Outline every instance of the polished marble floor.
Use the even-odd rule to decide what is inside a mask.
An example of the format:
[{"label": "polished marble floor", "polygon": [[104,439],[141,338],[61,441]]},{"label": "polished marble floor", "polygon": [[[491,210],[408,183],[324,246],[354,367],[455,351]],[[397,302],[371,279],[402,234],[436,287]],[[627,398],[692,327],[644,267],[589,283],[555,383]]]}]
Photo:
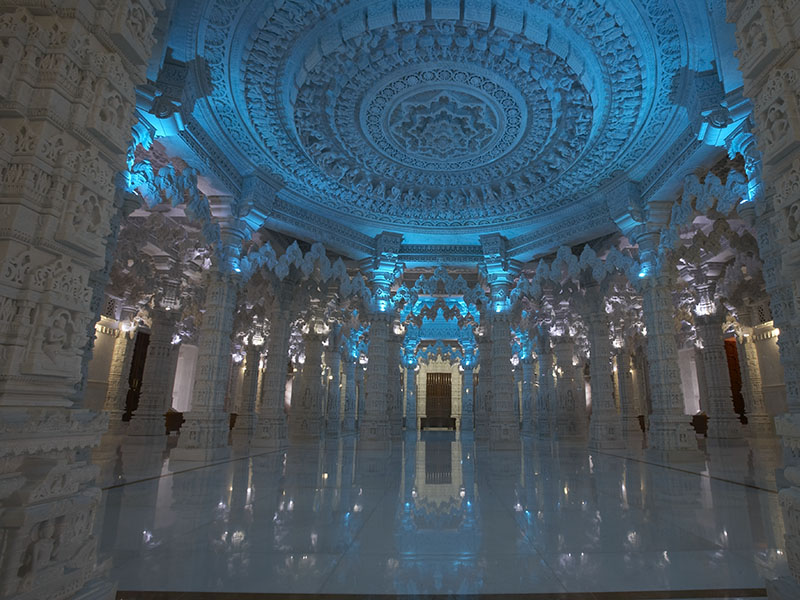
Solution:
[{"label": "polished marble floor", "polygon": [[608,592],[629,593],[619,598],[763,597],[765,580],[785,570],[775,475],[781,457],[777,444],[763,443],[723,447],[701,447],[694,462],[669,463],[640,449],[591,452],[581,443],[524,440],[515,451],[493,451],[466,435],[433,432],[392,442],[389,448],[368,448],[355,437],[330,438],[320,443],[293,443],[284,451],[260,452],[237,449],[230,460],[211,464],[169,463],[166,440],[109,442],[95,454],[102,467],[103,503],[98,524],[101,552],[113,559],[112,573],[124,598],[137,598],[133,591],[166,591],[201,598],[188,592],[415,595],[536,594],[535,598],[605,598]]}]

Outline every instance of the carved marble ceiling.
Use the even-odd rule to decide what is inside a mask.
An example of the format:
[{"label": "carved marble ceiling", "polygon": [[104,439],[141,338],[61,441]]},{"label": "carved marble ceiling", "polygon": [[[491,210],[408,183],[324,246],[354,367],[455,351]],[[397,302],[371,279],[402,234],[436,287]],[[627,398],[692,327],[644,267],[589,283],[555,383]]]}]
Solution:
[{"label": "carved marble ceiling", "polygon": [[199,86],[195,116],[218,149],[242,175],[259,170],[282,183],[278,201],[284,213],[295,211],[295,231],[306,217],[310,238],[319,238],[320,223],[335,224],[369,236],[385,229],[403,234],[407,244],[478,244],[478,235],[499,232],[510,237],[545,227],[608,233],[613,227],[598,190],[619,173],[648,173],[689,124],[685,109],[685,73],[700,61],[690,55],[698,47],[687,41],[687,21],[697,20],[681,0],[197,0],[178,4],[169,41],[176,56],[202,66],[205,82]]}]

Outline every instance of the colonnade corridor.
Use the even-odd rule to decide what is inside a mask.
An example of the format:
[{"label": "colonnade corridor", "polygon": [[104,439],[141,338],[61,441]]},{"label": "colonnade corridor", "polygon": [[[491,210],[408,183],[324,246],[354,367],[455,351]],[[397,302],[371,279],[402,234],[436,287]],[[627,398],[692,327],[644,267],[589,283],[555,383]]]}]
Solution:
[{"label": "colonnade corridor", "polygon": [[[642,450],[587,451],[585,444],[523,437],[516,449],[493,450],[469,433],[435,431],[409,434],[384,449],[363,448],[357,435],[291,443],[287,448],[265,451],[241,449],[221,462],[171,465],[163,440],[129,454],[125,447],[105,464],[99,536],[100,551],[113,559],[111,576],[118,581],[122,600],[158,598],[216,598],[215,593],[314,594],[449,595],[529,594],[531,598],[605,598],[591,593],[618,592],[613,598],[753,598],[765,596],[764,579],[781,561],[783,532],[772,516],[778,511],[775,475],[779,446],[762,443],[757,454],[747,444],[709,447],[696,462],[677,466],[655,460]],[[645,596],[632,593],[654,591],[666,594]],[[174,592],[156,595],[140,591]]]}]

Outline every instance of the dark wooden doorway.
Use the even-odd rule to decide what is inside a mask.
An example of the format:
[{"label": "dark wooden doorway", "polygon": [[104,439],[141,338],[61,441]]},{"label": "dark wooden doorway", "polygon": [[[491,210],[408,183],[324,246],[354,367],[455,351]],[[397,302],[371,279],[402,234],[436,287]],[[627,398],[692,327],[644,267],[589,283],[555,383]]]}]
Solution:
[{"label": "dark wooden doorway", "polygon": [[150,334],[139,330],[136,334],[133,353],[128,381],[129,388],[126,399],[126,410],[122,417],[122,421],[130,421],[132,415],[138,407],[142,381],[149,343]]},{"label": "dark wooden doorway", "polygon": [[421,419],[421,428],[442,428],[455,429],[455,418],[451,416],[451,396],[452,392],[451,373],[428,373],[426,384],[426,417]]}]

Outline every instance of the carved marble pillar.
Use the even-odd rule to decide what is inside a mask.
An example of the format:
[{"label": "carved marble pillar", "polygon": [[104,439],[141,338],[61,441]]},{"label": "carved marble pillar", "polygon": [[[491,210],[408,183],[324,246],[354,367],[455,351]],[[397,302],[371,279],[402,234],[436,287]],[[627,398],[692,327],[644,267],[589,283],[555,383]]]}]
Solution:
[{"label": "carved marble pillar", "polygon": [[492,448],[518,448],[519,442],[519,423],[516,410],[513,404],[514,394],[513,390],[514,380],[511,362],[511,345],[510,314],[505,312],[490,314],[492,343],[491,348],[491,360],[492,384],[486,407],[488,412],[489,422],[489,443]]},{"label": "carved marble pillar", "polygon": [[106,398],[103,409],[109,416],[109,432],[113,433],[122,429],[122,416],[125,411],[125,407],[129,385],[129,377],[134,347],[135,331],[119,329],[114,345],[109,372],[109,378]]},{"label": "carved marble pillar", "polygon": [[461,431],[472,433],[475,425],[474,412],[474,388],[473,384],[474,378],[474,368],[470,365],[465,365],[462,380],[462,404]]},{"label": "carved marble pillar", "polygon": [[257,424],[256,403],[258,396],[258,387],[262,346],[251,343],[245,347],[245,372],[241,392],[241,403],[233,431],[233,440],[236,445],[248,444],[255,433]]},{"label": "carved marble pillar", "polygon": [[[796,183],[800,169],[800,105],[797,98],[800,87],[797,76],[797,66],[800,61],[799,31],[800,5],[796,2],[772,2],[768,0],[727,0],[727,19],[735,24],[739,62],[744,81],[744,94],[754,102],[753,118],[758,149],[753,138],[741,147],[750,181],[750,202],[740,204],[740,215],[749,210],[752,214],[750,220],[755,223],[765,282],[769,293],[775,326],[780,329],[780,349],[786,387],[788,412],[775,418],[776,431],[782,437],[786,452],[784,474],[791,484],[778,492],[786,521],[786,551],[791,575],[767,584],[770,598],[783,600],[800,597],[800,449],[800,311],[796,289],[800,274],[797,214],[800,204],[800,195]],[[761,176],[763,152],[763,181]]]},{"label": "carved marble pillar", "polygon": [[208,274],[205,312],[199,328],[199,349],[193,399],[190,412],[185,413],[177,447],[171,451],[170,461],[200,461],[217,460],[228,457],[230,453],[228,445],[229,417],[224,408],[231,361],[231,338],[238,293],[239,280],[235,275],[215,267]]},{"label": "carved marble pillar", "polygon": [[356,372],[355,376],[356,386],[357,420],[357,429],[360,431],[361,424],[363,423],[365,411],[365,395],[366,393],[365,386],[366,366],[359,361],[356,365]]},{"label": "carved marble pillar", "polygon": [[132,416],[127,432],[129,436],[166,436],[166,426],[165,413],[171,407],[172,395],[172,385],[174,374],[171,368],[174,361],[172,341],[176,321],[180,318],[179,311],[156,307],[151,310],[151,330],[142,380],[142,384],[138,407]]},{"label": "carved marble pillar", "polygon": [[551,348],[549,334],[540,327],[536,340],[536,349],[539,366],[538,392],[536,399],[536,405],[533,417],[534,423],[534,430],[540,438],[550,437],[552,433],[550,426],[551,420],[551,408],[556,410],[554,377],[553,372],[553,353]]},{"label": "carved marble pillar", "polygon": [[703,348],[696,346],[694,350],[695,366],[698,383],[699,403],[700,410],[707,415],[708,413],[708,391],[706,378],[705,363],[703,356]]},{"label": "carved marble pillar", "polygon": [[743,435],[743,429],[739,417],[734,413],[729,373],[724,344],[723,331],[724,315],[721,311],[712,314],[697,316],[695,320],[697,331],[703,342],[704,347],[702,352],[707,392],[708,412],[709,420],[707,438],[716,440],[729,439],[741,439]]},{"label": "carved marble pillar", "polygon": [[617,351],[617,371],[620,407],[622,417],[623,433],[626,443],[640,447],[642,440],[642,432],[638,416],[641,410],[637,402],[633,378],[632,368],[631,353],[627,346],[624,346]]},{"label": "carved marble pillar", "polygon": [[360,439],[370,444],[384,444],[389,438],[390,431],[389,424],[389,404],[392,399],[392,393],[388,386],[388,371],[389,367],[388,346],[392,323],[392,314],[388,312],[372,311],[370,325],[366,382],[363,417],[359,424]]},{"label": "carved marble pillar", "polygon": [[[565,337],[554,338],[553,347],[557,366],[555,427],[557,436],[561,439],[585,439],[587,430],[587,419],[585,393],[582,373],[578,367],[573,365],[575,346],[571,338]],[[547,388],[548,395],[552,386],[552,375],[543,378],[547,360],[545,358],[545,364],[540,363],[540,395],[543,385]]]},{"label": "carved marble pillar", "polygon": [[402,385],[400,365],[401,363],[401,346],[402,338],[396,331],[390,332],[387,347],[387,383],[390,394],[388,397],[388,409],[390,433],[393,438],[399,438],[402,434],[403,421],[402,398]]},{"label": "carved marble pillar", "polygon": [[356,397],[357,393],[356,388],[356,371],[358,364],[356,359],[346,354],[343,366],[344,382],[344,413],[342,423],[342,434],[354,434],[356,430]]},{"label": "carved marble pillar", "polygon": [[[411,431],[416,432],[418,428],[417,407],[416,371],[417,363],[415,356],[413,365],[407,360],[405,369],[406,381],[405,389],[406,393],[406,431]],[[462,430],[464,423],[462,415]]]},{"label": "carved marble pillar", "polygon": [[95,570],[97,544],[92,528],[101,493],[93,483],[97,468],[87,463],[88,449],[97,443],[107,426],[109,416],[84,409],[74,392],[82,379],[82,357],[97,310],[92,304],[91,274],[105,268],[107,238],[112,231],[111,222],[120,208],[115,190],[115,174],[123,170],[134,121],[135,85],[143,83],[152,45],[156,11],[164,8],[160,0],[144,0],[135,5],[140,16],[135,27],[128,15],[133,5],[126,3],[96,5],[91,3],[25,5],[2,1],[0,101],[5,108],[0,117],[0,162],[3,174],[0,189],[3,227],[0,236],[0,327],[3,333],[0,345],[0,504],[0,597],[10,600],[20,598],[114,597],[114,586]]},{"label": "carved marble pillar", "polygon": [[332,338],[330,338],[328,351],[326,353],[326,363],[330,373],[328,383],[326,418],[326,433],[330,436],[337,436],[341,429],[341,416],[340,412],[342,391],[340,374],[341,366],[341,349],[335,346]]},{"label": "carved marble pillar", "polygon": [[767,438],[775,436],[775,429],[772,416],[768,413],[762,387],[762,381],[758,353],[754,339],[753,338],[753,327],[744,327],[738,346],[738,354],[742,379],[742,389],[748,422],[745,430],[748,435]]},{"label": "carved marble pillar", "polygon": [[262,379],[261,405],[259,410],[257,431],[252,441],[254,447],[275,449],[284,446],[288,439],[288,429],[284,409],[288,355],[290,339],[291,317],[288,308],[288,288],[285,284],[269,317],[270,327],[267,343],[267,352],[266,363]]},{"label": "carved marble pillar", "polygon": [[591,351],[590,371],[592,395],[592,412],[589,429],[589,448],[598,449],[623,448],[624,444],[621,419],[614,402],[612,378],[610,331],[604,296],[599,286],[590,284],[586,290],[589,306],[587,325]]},{"label": "carved marble pillar", "polygon": [[288,422],[290,439],[320,439],[323,432],[323,416],[324,390],[322,386],[322,359],[323,343],[329,332],[324,323],[316,319],[311,319],[308,325],[308,331],[304,331],[303,335],[305,347],[305,361],[302,367],[300,375],[293,385],[292,404]]},{"label": "carved marble pillar", "polygon": [[652,277],[646,280],[642,290],[643,300],[643,315],[647,331],[647,358],[652,411],[648,436],[649,447],[661,452],[693,454],[697,449],[695,434],[690,424],[691,420],[685,413],[673,319],[673,308],[671,294],[671,281],[669,277],[663,275]]},{"label": "carved marble pillar", "polygon": [[521,371],[522,378],[521,405],[521,434],[530,436],[533,432],[533,412],[532,408],[533,396],[533,371],[533,356],[526,356],[525,358],[521,358],[518,367]]},{"label": "carved marble pillar", "polygon": [[[492,373],[491,338],[491,329],[487,323],[483,328],[482,334],[477,336],[477,342],[479,350],[479,360],[480,364],[478,389],[476,393],[475,414],[475,437],[479,440],[489,440],[489,426],[487,405],[491,401],[493,381]],[[484,323],[487,319],[483,314],[481,319]]]}]

